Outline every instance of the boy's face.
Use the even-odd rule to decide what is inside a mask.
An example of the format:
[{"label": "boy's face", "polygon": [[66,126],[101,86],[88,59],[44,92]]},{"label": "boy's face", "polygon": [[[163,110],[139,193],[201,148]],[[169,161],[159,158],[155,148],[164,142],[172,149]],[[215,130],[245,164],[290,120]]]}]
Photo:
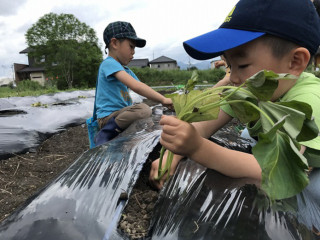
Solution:
[{"label": "boy's face", "polygon": [[[224,54],[228,64],[231,68],[230,80],[235,86],[239,86],[247,79],[259,71],[264,70],[271,70],[277,73],[290,73],[289,64],[289,60],[288,56],[284,56],[282,59],[274,57],[270,47],[264,43],[264,41],[260,39],[255,40],[230,50],[226,51]],[[291,88],[295,81],[281,80],[280,79],[278,88],[276,91],[272,100],[275,100],[281,96]]]},{"label": "boy's face", "polygon": [[122,40],[124,41],[117,40],[117,51],[115,52],[117,60],[123,65],[128,65],[128,63],[132,60],[135,53],[135,42],[131,40],[127,39]]}]

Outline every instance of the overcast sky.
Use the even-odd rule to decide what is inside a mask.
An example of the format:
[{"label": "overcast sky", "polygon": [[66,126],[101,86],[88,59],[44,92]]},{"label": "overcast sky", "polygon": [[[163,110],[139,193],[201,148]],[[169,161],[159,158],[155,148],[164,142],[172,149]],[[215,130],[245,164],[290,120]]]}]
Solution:
[{"label": "overcast sky", "polygon": [[182,46],[182,42],[191,38],[218,28],[238,0],[224,0],[222,1],[212,0],[106,0],[0,0],[0,78],[7,77],[12,78],[13,74],[12,67],[13,63],[20,63],[27,64],[27,58],[25,54],[19,54],[19,52],[27,47],[25,39],[25,33],[39,18],[46,14],[51,12],[59,14],[61,13],[72,14],[82,22],[84,22],[95,30],[103,50],[103,31],[107,24],[113,21],[127,21],[131,23],[135,29],[138,36],[147,40],[147,45],[143,48],[137,48],[135,58],[147,58],[151,61],[153,59],[164,55],[181,62],[194,64],[198,61],[188,57]]}]

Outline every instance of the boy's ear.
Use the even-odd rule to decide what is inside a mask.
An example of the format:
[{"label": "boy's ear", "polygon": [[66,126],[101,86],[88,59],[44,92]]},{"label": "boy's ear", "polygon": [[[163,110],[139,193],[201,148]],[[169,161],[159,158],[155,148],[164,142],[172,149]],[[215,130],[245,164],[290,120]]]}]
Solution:
[{"label": "boy's ear", "polygon": [[117,44],[117,39],[115,38],[111,38],[109,45],[109,47],[116,48]]},{"label": "boy's ear", "polygon": [[305,70],[309,62],[311,55],[310,57],[310,53],[306,48],[302,47],[297,47],[299,48],[296,48],[291,51],[290,60],[290,65],[289,67],[291,71],[291,74],[298,76]]}]

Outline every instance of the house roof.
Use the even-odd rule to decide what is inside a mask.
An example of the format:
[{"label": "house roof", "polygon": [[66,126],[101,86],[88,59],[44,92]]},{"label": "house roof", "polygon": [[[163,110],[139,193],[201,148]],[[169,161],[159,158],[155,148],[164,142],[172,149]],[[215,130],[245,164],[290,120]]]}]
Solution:
[{"label": "house roof", "polygon": [[133,59],[128,65],[128,67],[147,67],[149,64],[149,59]]},{"label": "house roof", "polygon": [[27,48],[19,52],[19,54],[22,54],[31,52],[33,50],[31,48],[27,47]]},{"label": "house roof", "polygon": [[159,63],[168,63],[172,62],[177,63],[177,61],[173,59],[169,58],[165,56],[161,56],[161,57],[155,59],[151,61],[150,60],[150,64]]},{"label": "house roof", "polygon": [[20,73],[29,72],[43,72],[45,71],[44,67],[28,67],[24,68],[20,70],[16,71]]}]

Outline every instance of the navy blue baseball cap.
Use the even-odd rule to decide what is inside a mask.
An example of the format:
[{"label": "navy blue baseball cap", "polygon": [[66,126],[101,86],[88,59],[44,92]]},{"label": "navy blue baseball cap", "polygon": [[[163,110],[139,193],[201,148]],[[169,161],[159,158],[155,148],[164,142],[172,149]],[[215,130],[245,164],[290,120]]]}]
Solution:
[{"label": "navy blue baseball cap", "polygon": [[223,54],[223,52],[249,42],[262,36],[268,34],[288,40],[302,47],[306,47],[313,56],[318,49],[320,44],[320,19],[313,4],[310,0],[240,0],[231,11],[221,26],[217,29],[184,42],[183,45],[187,53],[194,59],[203,60],[213,58]]},{"label": "navy blue baseball cap", "polygon": [[145,46],[146,44],[146,40],[141,38],[137,37],[135,30],[129,22],[120,21],[116,21],[109,24],[108,25],[105,29],[103,35],[104,41],[106,45],[107,48],[112,38],[116,38],[118,39],[125,38],[130,39],[135,41],[137,47],[141,48]]}]

